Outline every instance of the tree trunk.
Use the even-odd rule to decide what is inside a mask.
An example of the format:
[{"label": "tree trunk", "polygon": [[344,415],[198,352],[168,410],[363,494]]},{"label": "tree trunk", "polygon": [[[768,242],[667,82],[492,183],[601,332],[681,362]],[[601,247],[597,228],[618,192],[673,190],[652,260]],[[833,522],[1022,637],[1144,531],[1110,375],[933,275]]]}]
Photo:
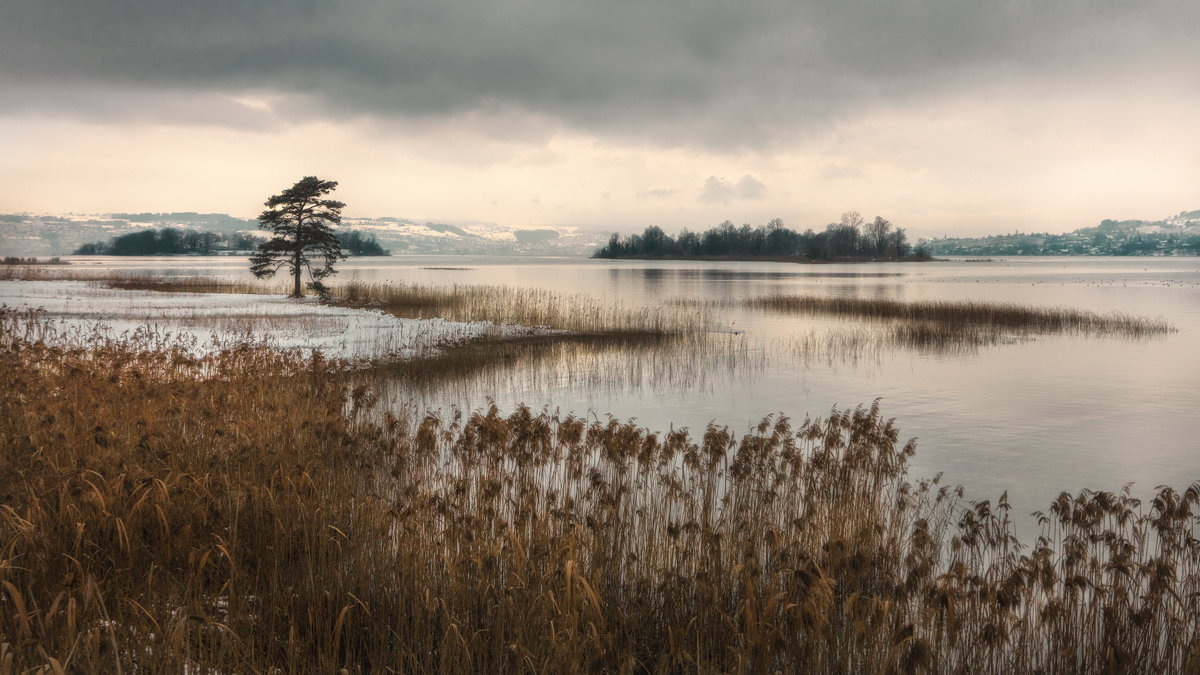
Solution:
[{"label": "tree trunk", "polygon": [[301,285],[301,250],[300,246],[297,246],[293,262],[294,264],[294,287],[293,296],[298,298],[303,296]]}]

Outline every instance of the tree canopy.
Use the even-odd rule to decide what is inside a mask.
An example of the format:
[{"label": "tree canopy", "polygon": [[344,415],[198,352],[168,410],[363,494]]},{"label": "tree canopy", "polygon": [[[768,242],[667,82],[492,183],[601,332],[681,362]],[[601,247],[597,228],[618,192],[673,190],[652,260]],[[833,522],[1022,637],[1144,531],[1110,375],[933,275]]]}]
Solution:
[{"label": "tree canopy", "polygon": [[280,194],[271,196],[265,203],[266,209],[258,217],[260,228],[271,230],[274,236],[269,240],[259,245],[257,254],[251,258],[251,271],[258,278],[270,278],[281,268],[287,269],[294,281],[293,297],[302,297],[302,272],[306,270],[310,278],[307,287],[321,294],[329,292],[322,280],[335,273],[334,263],[347,257],[342,253],[340,241],[332,229],[341,222],[340,210],[346,205],[339,201],[322,198],[337,187],[338,183],[308,175]]},{"label": "tree canopy", "polygon": [[389,251],[383,248],[374,234],[364,233],[353,230],[344,231],[336,234],[343,252],[353,256],[384,256],[391,255]]},{"label": "tree canopy", "polygon": [[261,239],[251,234],[242,233],[230,234],[174,228],[161,228],[123,234],[112,238],[108,241],[83,244],[73,252],[77,255],[146,256],[151,255],[210,255],[226,251],[242,251],[255,249]]}]

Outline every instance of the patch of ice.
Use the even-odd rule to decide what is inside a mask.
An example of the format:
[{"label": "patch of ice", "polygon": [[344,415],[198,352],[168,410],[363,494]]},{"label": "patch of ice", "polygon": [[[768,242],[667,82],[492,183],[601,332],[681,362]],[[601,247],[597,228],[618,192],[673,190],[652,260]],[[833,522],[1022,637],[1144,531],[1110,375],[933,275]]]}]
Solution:
[{"label": "patch of ice", "polygon": [[247,340],[310,353],[317,350],[329,358],[356,360],[410,358],[435,354],[439,348],[481,338],[506,338],[545,332],[540,329],[486,322],[458,322],[441,319],[401,319],[377,310],[343,308],[324,304],[314,298],[297,299],[268,295],[187,293],[117,290],[86,281],[0,281],[0,303],[16,309],[43,308],[59,334],[99,333],[112,338],[148,332],[163,341],[179,339],[194,343],[197,353],[210,352],[237,341]]}]

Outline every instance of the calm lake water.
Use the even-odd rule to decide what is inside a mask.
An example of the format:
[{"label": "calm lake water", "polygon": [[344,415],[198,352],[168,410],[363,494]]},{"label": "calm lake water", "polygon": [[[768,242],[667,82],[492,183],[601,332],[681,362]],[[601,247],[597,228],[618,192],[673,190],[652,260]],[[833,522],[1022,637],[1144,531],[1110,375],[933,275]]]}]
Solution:
[{"label": "calm lake water", "polygon": [[[499,258],[466,256],[352,259],[342,264],[337,279],[390,280],[436,285],[479,284],[540,288],[619,301],[627,305],[667,306],[676,299],[734,301],[734,307],[713,312],[715,349],[703,351],[589,353],[586,358],[551,359],[485,374],[445,390],[411,393],[420,407],[480,407],[493,399],[503,411],[519,404],[636,420],[654,429],[687,427],[698,437],[711,421],[743,432],[769,413],[783,413],[797,420],[881,399],[882,413],[895,418],[903,439],[918,438],[914,478],[944,472],[945,483],[965,485],[970,498],[994,499],[1007,490],[1016,515],[1044,508],[1060,491],[1117,490],[1130,481],[1141,497],[1161,483],[1183,489],[1200,476],[1200,258],[1016,258],[984,262],[950,261],[921,264],[815,265],[740,262],[606,261],[572,258]],[[875,350],[853,359],[805,359],[792,348],[797,337],[864,326],[859,322],[775,315],[736,309],[736,300],[777,293],[913,300],[978,300],[1123,313],[1169,321],[1178,332],[1138,341],[1114,337],[1041,336],[947,354],[900,349]],[[248,277],[244,258],[78,259],[81,264],[170,274]]]}]

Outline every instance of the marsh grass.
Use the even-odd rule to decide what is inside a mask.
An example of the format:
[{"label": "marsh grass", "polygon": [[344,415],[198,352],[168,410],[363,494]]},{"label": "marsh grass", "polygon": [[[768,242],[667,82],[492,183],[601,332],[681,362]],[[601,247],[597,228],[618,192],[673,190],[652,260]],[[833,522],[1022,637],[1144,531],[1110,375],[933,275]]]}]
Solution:
[{"label": "marsh grass", "polygon": [[705,329],[708,324],[707,314],[702,308],[681,306],[630,308],[617,303],[609,304],[585,295],[566,295],[547,290],[494,286],[460,285],[441,287],[392,283],[369,283],[356,281],[332,286],[334,302],[345,306],[378,308],[401,317],[418,318],[442,317],[458,321],[490,321],[494,323],[541,327],[578,334],[612,336],[617,342],[640,336],[661,336],[694,333]]},{"label": "marsh grass", "polygon": [[[619,303],[606,303],[587,295],[566,295],[547,290],[478,285],[428,286],[416,284],[351,282],[331,284],[327,302],[336,306],[379,309],[398,317],[424,319],[437,318],[465,322],[487,321],[499,325],[515,325],[576,334],[609,336],[616,344],[642,336],[650,338],[699,332],[708,328],[707,310],[697,306],[627,308]],[[195,293],[222,293],[286,295],[288,290],[278,283],[203,277],[169,277],[142,273],[120,274],[96,270],[56,270],[26,266],[15,266],[11,269],[0,268],[0,279],[89,281],[124,290]]]},{"label": "marsh grass", "polygon": [[883,365],[888,355],[898,351],[910,351],[937,357],[966,357],[978,354],[982,348],[1002,344],[1011,344],[1030,338],[1025,334],[1013,334],[988,326],[965,326],[947,327],[941,324],[922,321],[918,322],[874,323],[814,328],[772,341],[772,352],[788,355],[807,365],[820,364],[833,368],[843,365],[854,367]]},{"label": "marsh grass", "polygon": [[287,295],[285,286],[277,283],[257,281],[243,281],[205,277],[157,277],[138,274],[134,275],[110,277],[102,280],[105,285],[115,289],[164,292],[193,293],[261,294],[266,295]]},{"label": "marsh grass", "polygon": [[16,265],[9,267],[0,267],[0,280],[53,281],[72,281],[93,282],[117,289],[168,292],[209,293],[287,294],[286,287],[278,283],[255,281],[245,281],[203,276],[188,277],[180,276],[164,276],[140,272],[116,273],[111,270],[79,268],[61,269],[39,266]]},{"label": "marsh grass", "polygon": [[440,407],[447,401],[482,403],[496,392],[531,392],[529,396],[541,399],[551,392],[591,396],[669,387],[708,390],[737,376],[752,377],[766,367],[767,357],[760,348],[739,336],[700,334],[661,336],[634,335],[622,340],[612,335],[538,335],[492,340],[477,340],[443,348],[438,354],[423,358],[376,363],[355,370],[355,379],[367,383],[389,407],[415,404],[421,407]]},{"label": "marsh grass", "polygon": [[1039,517],[1042,535],[1029,550],[1016,543],[1007,501],[968,503],[936,480],[910,481],[907,466],[915,448],[874,405],[797,423],[776,414],[741,436],[714,424],[694,438],[683,428],[661,435],[616,419],[490,408],[447,417],[374,411],[379,397],[323,360],[246,345],[200,358],[181,350],[137,351],[118,341],[51,346],[38,340],[37,315],[0,311],[0,578],[0,670],[108,672],[775,672],[1197,672],[1200,649],[1200,542],[1195,538],[1200,484],[1179,492],[1164,486],[1144,505],[1126,492],[1063,494]]},{"label": "marsh grass", "polygon": [[771,295],[750,300],[747,306],[778,313],[843,317],[872,321],[903,322],[908,324],[907,339],[920,344],[940,342],[991,340],[996,331],[1050,334],[1062,333],[1140,338],[1155,336],[1176,331],[1167,322],[1117,313],[1103,314],[1068,308],[1043,308],[1005,303],[932,301],[907,302],[898,300],[785,295]]},{"label": "marsh grass", "polygon": [[43,260],[35,257],[5,256],[2,261],[2,265],[11,266],[19,265],[24,266],[51,265],[67,265],[71,263],[62,260],[58,256]]}]

